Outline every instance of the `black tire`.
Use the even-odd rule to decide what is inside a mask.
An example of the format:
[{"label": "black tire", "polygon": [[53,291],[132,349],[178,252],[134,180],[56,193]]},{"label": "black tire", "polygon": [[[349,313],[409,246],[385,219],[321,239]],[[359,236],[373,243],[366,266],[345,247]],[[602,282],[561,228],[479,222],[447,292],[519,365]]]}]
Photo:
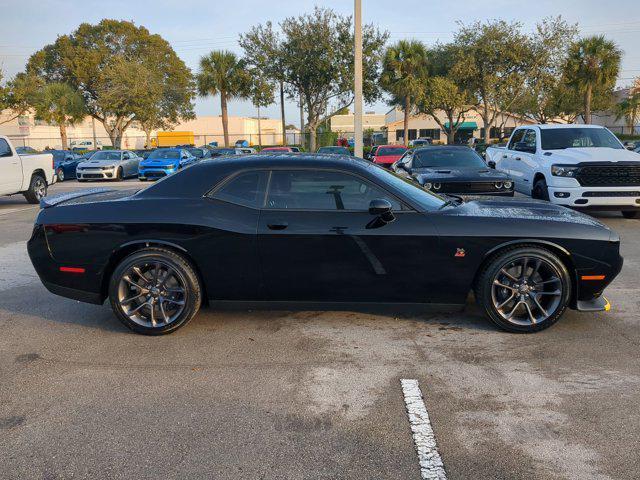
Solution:
[{"label": "black tire", "polygon": [[633,219],[638,217],[638,211],[623,211],[621,212],[624,218],[629,219]]},{"label": "black tire", "polygon": [[80,182],[87,182],[87,180],[85,179],[78,178],[77,181]]},{"label": "black tire", "polygon": [[23,193],[27,201],[32,204],[38,204],[42,198],[46,197],[48,185],[45,178],[41,175],[36,173],[32,175],[29,186],[28,190]]},{"label": "black tire", "polygon": [[[477,303],[493,323],[506,331],[520,333],[532,333],[546,329],[558,321],[566,309],[570,300],[572,291],[571,277],[566,266],[557,255],[546,249],[531,245],[522,245],[500,251],[485,263],[477,278],[474,290]],[[501,290],[502,286],[500,276],[513,265],[517,268],[518,263],[526,259],[534,262],[527,268],[527,261],[524,265],[524,286],[515,282]],[[533,270],[536,264],[540,270],[540,264],[557,279],[541,282],[525,276],[529,267]],[[505,305],[505,310],[525,310],[527,319],[506,318],[505,312],[500,309],[500,305]],[[529,306],[522,304],[521,308],[511,303],[502,303],[508,295],[514,295],[512,302],[519,303],[525,300],[538,303],[539,309],[534,305]],[[519,288],[532,289],[531,293],[523,293]],[[539,319],[531,320],[531,316],[538,317],[532,311],[541,314]],[[496,292],[504,292],[502,298],[496,298]],[[539,275],[534,270],[531,276]],[[532,300],[535,295],[536,300]]]},{"label": "black tire", "polygon": [[64,182],[65,178],[64,171],[62,168],[59,168],[56,173],[57,179],[60,182]]},{"label": "black tire", "polygon": [[122,166],[117,169],[115,181],[121,181],[124,179]]},{"label": "black tire", "polygon": [[145,182],[148,180],[145,178],[139,178],[139,181]]},{"label": "black tire", "polygon": [[[197,274],[187,259],[173,251],[162,248],[150,247],[133,253],[122,260],[115,269],[111,277],[109,285],[109,297],[112,309],[120,321],[127,327],[137,333],[147,335],[161,335],[171,333],[187,324],[196,314],[200,307],[202,299],[202,290]],[[182,301],[182,310],[176,314],[176,318],[165,325],[157,326],[147,326],[140,324],[145,322],[140,319],[136,320],[131,318],[123,309],[120,298],[128,293],[122,290],[124,281],[123,277],[135,267],[158,265],[166,266],[174,271],[181,282],[180,286],[184,286],[184,293],[180,300]],[[147,303],[146,307],[142,307],[141,312],[151,311],[148,302],[139,303]],[[144,292],[136,287],[131,287],[131,293]],[[139,295],[148,299],[151,294],[148,289],[147,292]],[[140,277],[136,283],[141,284]]]},{"label": "black tire", "polygon": [[549,196],[548,187],[544,178],[540,178],[535,181],[532,191],[532,196],[534,199],[538,199],[542,200],[549,201]]}]

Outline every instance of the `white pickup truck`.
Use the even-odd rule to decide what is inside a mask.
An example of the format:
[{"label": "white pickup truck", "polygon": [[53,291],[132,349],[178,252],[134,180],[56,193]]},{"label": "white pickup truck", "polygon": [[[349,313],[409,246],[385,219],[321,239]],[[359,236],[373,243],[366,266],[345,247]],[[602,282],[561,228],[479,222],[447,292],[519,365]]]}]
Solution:
[{"label": "white pickup truck", "polygon": [[53,156],[45,153],[41,154],[19,155],[8,138],[0,135],[0,195],[23,194],[29,203],[38,203],[46,195],[48,186],[56,181]]},{"label": "white pickup truck", "polygon": [[509,174],[514,180],[515,190],[532,197],[575,208],[599,210],[619,210],[627,218],[635,218],[640,210],[640,156],[636,153],[625,149],[621,142],[607,129],[602,126],[569,124],[565,125],[551,124],[521,126],[514,130],[506,147],[489,147],[486,152],[486,159],[489,166]]}]

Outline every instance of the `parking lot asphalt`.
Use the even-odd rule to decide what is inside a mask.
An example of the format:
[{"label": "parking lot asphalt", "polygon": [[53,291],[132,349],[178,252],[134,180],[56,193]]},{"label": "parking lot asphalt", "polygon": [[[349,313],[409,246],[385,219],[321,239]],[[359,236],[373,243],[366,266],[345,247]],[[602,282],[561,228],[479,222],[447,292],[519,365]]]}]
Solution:
[{"label": "parking lot asphalt", "polygon": [[[37,279],[24,248],[38,210],[18,196],[0,200],[0,479],[116,478],[317,479],[420,479],[420,471],[399,379],[418,379],[447,475],[451,479],[554,479],[558,478],[633,479],[640,473],[640,287],[640,220],[626,220],[614,213],[597,216],[620,233],[625,267],[606,293],[614,308],[608,313],[579,314],[570,310],[556,326],[531,336],[503,333],[488,323],[470,301],[463,311],[442,313],[385,309],[377,311],[217,311],[205,308],[186,328],[165,337],[144,337],[130,333],[115,318],[108,307],[83,304],[49,294]],[[95,186],[67,182],[51,187],[51,193]],[[107,186],[125,188],[141,186],[136,180]]]}]

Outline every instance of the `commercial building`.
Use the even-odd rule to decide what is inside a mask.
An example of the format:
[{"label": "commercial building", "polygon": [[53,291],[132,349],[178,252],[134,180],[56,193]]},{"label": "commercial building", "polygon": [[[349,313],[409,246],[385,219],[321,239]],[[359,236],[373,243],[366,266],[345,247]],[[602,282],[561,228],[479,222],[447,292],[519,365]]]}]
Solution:
[{"label": "commercial building", "polygon": [[[618,117],[617,113],[611,109],[609,110],[593,112],[591,123],[597,125],[601,125],[618,134],[640,134],[640,123],[635,122],[632,129],[628,120],[625,116]],[[613,105],[618,104],[635,93],[640,91],[640,80],[637,80],[637,86],[616,90],[613,94]],[[575,123],[584,123],[583,117],[578,117]]]},{"label": "commercial building", "polygon": [[[423,114],[412,114],[409,119],[408,140],[414,140],[418,138],[429,138],[435,143],[447,144],[447,134],[440,126],[432,116]],[[471,110],[465,114],[462,123],[455,136],[455,143],[468,143],[472,137],[479,139],[483,137],[484,122],[482,118],[476,111]],[[536,123],[532,121],[510,113],[499,112],[495,122],[495,126],[490,129],[490,138],[497,141],[501,137],[508,137],[516,126]],[[387,142],[392,143],[400,143],[404,141],[404,114],[401,109],[395,108],[386,113]],[[445,127],[450,126],[444,113],[439,113],[438,118]]]},{"label": "commercial building", "polygon": [[[16,117],[11,111],[6,110],[0,113],[0,134],[9,136],[16,146],[29,146],[39,150],[50,148],[56,149],[61,148],[62,143],[58,126],[37,120],[32,112]],[[259,118],[230,116],[228,122],[231,145],[238,140],[246,140],[252,145],[257,145],[261,139],[263,145],[282,144],[282,125],[279,119]],[[197,146],[214,141],[223,146],[224,142],[221,116],[206,116],[179,123],[171,130],[193,132],[194,142]],[[101,122],[95,121],[89,116],[77,125],[66,128],[70,147],[86,141],[92,142],[95,135],[97,146],[111,146],[111,141]],[[147,141],[146,133],[135,125],[135,121],[126,130],[122,140],[122,148],[131,149],[144,148]],[[151,136],[153,145],[158,132],[154,131]],[[288,137],[294,138],[293,132],[288,132]],[[261,136],[259,135],[258,124],[260,124]]]},{"label": "commercial building", "polygon": [[[341,133],[354,133],[354,113],[347,113],[349,114],[334,115],[330,120],[330,127],[332,132]],[[386,118],[384,114],[377,114],[374,112],[367,112],[363,114],[363,130],[371,129],[377,132],[383,130],[386,122]]]}]

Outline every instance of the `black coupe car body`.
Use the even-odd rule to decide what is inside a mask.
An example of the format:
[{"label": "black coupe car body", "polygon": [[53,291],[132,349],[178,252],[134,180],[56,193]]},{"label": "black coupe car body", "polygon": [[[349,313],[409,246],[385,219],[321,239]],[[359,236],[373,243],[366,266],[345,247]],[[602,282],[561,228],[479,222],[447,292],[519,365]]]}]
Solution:
[{"label": "black coupe car body", "polygon": [[[476,288],[476,295],[494,299],[496,307],[511,295],[511,303],[496,310],[504,316],[523,309],[523,329],[544,329],[545,315],[557,310],[545,300],[563,295],[564,306],[585,310],[603,309],[606,303],[600,295],[622,266],[618,235],[589,216],[547,203],[509,200],[460,203],[440,197],[374,164],[351,157],[316,156],[312,154],[270,154],[202,161],[141,191],[98,190],[78,192],[44,199],[27,249],[39,276],[51,293],[99,305],[108,297],[119,317],[134,330],[146,333],[165,333],[177,327],[166,309],[184,307],[192,300],[229,301],[390,302],[464,304],[471,288]],[[524,311],[523,295],[532,293],[527,288],[537,290],[540,312]],[[491,287],[493,280],[505,283],[498,291],[481,293],[477,285]],[[504,257],[511,259],[493,279],[493,264]],[[530,253],[512,257],[524,249]]]},{"label": "black coupe car body", "polygon": [[507,174],[488,168],[481,156],[469,147],[463,146],[429,146],[407,151],[405,155],[392,165],[392,170],[399,174],[408,176],[424,187],[437,193],[471,195],[487,195],[514,196],[513,184],[512,180]]}]

